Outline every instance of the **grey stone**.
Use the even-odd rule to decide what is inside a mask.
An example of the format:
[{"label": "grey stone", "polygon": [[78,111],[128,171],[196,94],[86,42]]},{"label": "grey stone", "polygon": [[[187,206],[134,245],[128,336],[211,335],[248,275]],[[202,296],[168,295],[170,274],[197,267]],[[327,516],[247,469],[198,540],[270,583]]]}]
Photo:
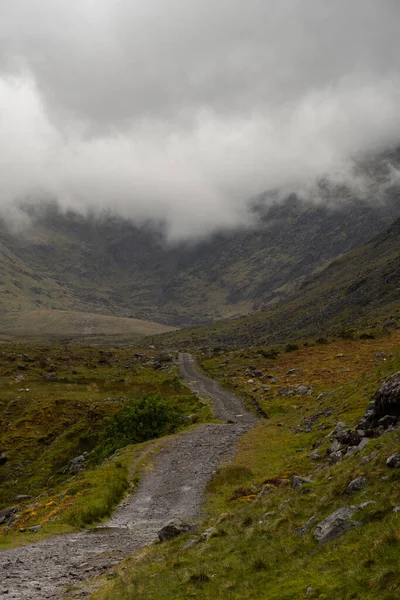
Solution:
[{"label": "grey stone", "polygon": [[206,541],[216,533],[217,529],[216,527],[210,527],[202,533],[200,537],[202,541]]},{"label": "grey stone", "polygon": [[338,509],[319,523],[318,523],[314,532],[314,537],[320,545],[324,544],[343,535],[352,529],[361,525],[361,522],[350,520],[350,517],[360,508],[357,506],[349,506]]},{"label": "grey stone", "polygon": [[370,439],[366,437],[363,437],[360,442],[358,446],[357,447],[358,451],[360,451],[364,450],[364,449],[368,443],[369,443]]},{"label": "grey stone", "polygon": [[306,595],[307,597],[311,597],[313,593],[313,588],[312,586],[308,586],[306,589]]},{"label": "grey stone", "polygon": [[308,386],[302,385],[298,387],[296,391],[296,394],[301,396],[304,395],[311,395],[312,393],[312,388]]},{"label": "grey stone", "polygon": [[393,415],[385,415],[385,416],[378,420],[378,426],[381,426],[385,428],[395,425],[398,419],[397,416]]},{"label": "grey stone", "polygon": [[316,516],[312,516],[307,522],[305,525],[295,530],[295,533],[300,536],[304,535],[309,532],[313,523],[316,519],[317,518]]},{"label": "grey stone", "polygon": [[347,445],[352,446],[358,446],[362,439],[362,435],[356,430],[348,430],[343,437],[342,435],[341,438],[341,442]]},{"label": "grey stone", "polygon": [[11,521],[13,516],[14,516],[17,511],[17,507],[12,507],[4,509],[0,512],[0,525],[6,524]]},{"label": "grey stone", "polygon": [[87,456],[87,452],[71,460],[68,469],[68,471],[74,475],[76,475],[84,469],[85,464]]},{"label": "grey stone", "polygon": [[1,452],[0,455],[0,466],[4,465],[8,460],[8,458],[4,452]]},{"label": "grey stone", "polygon": [[329,453],[333,453],[337,452],[341,449],[341,445],[338,439],[334,439],[329,449]]},{"label": "grey stone", "polygon": [[313,452],[309,455],[310,456],[308,457],[315,461],[316,461],[320,459],[320,455],[319,455],[318,451],[315,451]]},{"label": "grey stone", "polygon": [[180,519],[173,519],[162,528],[158,533],[158,537],[161,542],[165,541],[170,540],[178,536],[191,530],[192,526],[184,522]]},{"label": "grey stone", "polygon": [[278,390],[278,394],[285,397],[294,395],[294,391],[288,388],[282,388]]},{"label": "grey stone", "polygon": [[183,549],[189,548],[195,545],[200,541],[200,537],[198,536],[193,536],[184,544]]},{"label": "grey stone", "polygon": [[328,461],[330,464],[334,464],[340,461],[342,457],[343,456],[341,451],[339,451],[331,453],[328,459]]},{"label": "grey stone", "polygon": [[389,457],[386,461],[387,466],[391,468],[400,468],[400,453],[395,453]]},{"label": "grey stone", "polygon": [[41,525],[37,525],[29,527],[29,532],[34,533],[36,533],[40,531],[42,527]]},{"label": "grey stone", "polygon": [[18,495],[14,498],[14,502],[24,501],[32,499],[32,496],[30,495],[29,495],[22,494]]},{"label": "grey stone", "polygon": [[345,494],[349,495],[355,492],[359,491],[364,488],[366,484],[366,480],[364,476],[359,476],[350,482],[345,491]]},{"label": "grey stone", "polygon": [[291,479],[291,486],[293,489],[300,490],[304,484],[308,484],[313,482],[310,478],[293,475]]}]

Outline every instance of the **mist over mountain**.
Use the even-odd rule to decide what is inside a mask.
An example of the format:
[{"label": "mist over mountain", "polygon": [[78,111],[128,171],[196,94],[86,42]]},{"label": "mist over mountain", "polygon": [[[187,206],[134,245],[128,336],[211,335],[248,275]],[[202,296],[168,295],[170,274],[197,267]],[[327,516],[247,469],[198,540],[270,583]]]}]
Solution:
[{"label": "mist over mountain", "polygon": [[0,304],[4,318],[32,311],[32,319],[40,321],[44,315],[35,311],[74,311],[140,319],[180,327],[248,314],[271,307],[299,288],[311,277],[323,269],[334,259],[367,242],[400,216],[400,186],[392,173],[397,174],[399,152],[390,151],[358,165],[360,181],[369,182],[367,187],[351,187],[328,179],[320,180],[312,198],[293,194],[282,200],[280,191],[262,193],[248,202],[249,217],[242,226],[218,231],[196,240],[170,240],[165,224],[152,221],[136,223],[107,213],[100,216],[95,212],[86,215],[61,209],[56,203],[30,204],[19,207],[23,217],[18,231],[10,230],[4,222],[1,228]]},{"label": "mist over mountain", "polygon": [[349,186],[365,184],[354,176],[354,161],[397,144],[400,137],[400,91],[398,61],[398,38],[399,4],[390,0],[364,0],[361,12],[359,1],[287,0],[281,2],[250,0],[245,7],[239,0],[146,2],[101,0],[74,2],[44,0],[4,0],[0,36],[0,206],[3,214],[16,225],[24,217],[15,206],[22,201],[41,202],[44,196],[55,199],[63,209],[86,215],[88,211],[105,212],[143,224],[150,219],[165,222],[170,239],[186,239],[251,222],[246,202],[263,190],[280,189],[283,200],[290,192],[316,198],[316,184],[323,175]]}]

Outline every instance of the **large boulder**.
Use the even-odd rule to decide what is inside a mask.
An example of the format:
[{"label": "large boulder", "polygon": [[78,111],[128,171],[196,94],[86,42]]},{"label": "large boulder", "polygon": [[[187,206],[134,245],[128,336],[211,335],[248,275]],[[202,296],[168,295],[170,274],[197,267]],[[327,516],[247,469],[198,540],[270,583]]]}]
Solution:
[{"label": "large boulder", "polygon": [[371,408],[372,413],[369,417],[369,421],[376,425],[377,425],[379,420],[386,416],[390,416],[400,418],[400,374],[398,373],[383,383],[379,390],[376,393],[374,397],[374,402]]},{"label": "large boulder", "polygon": [[365,508],[369,505],[374,503],[374,501],[367,501],[357,505],[352,505],[339,508],[323,520],[318,523],[314,532],[314,537],[321,545],[343,535],[352,529],[361,525],[362,522],[351,520],[351,517],[358,511]]},{"label": "large boulder", "polygon": [[184,522],[180,519],[173,519],[162,528],[158,533],[158,537],[161,542],[173,539],[178,536],[191,530],[192,526]]},{"label": "large boulder", "polygon": [[350,517],[358,510],[358,506],[349,506],[347,507],[343,507],[335,511],[321,522],[317,524],[314,534],[314,538],[321,544],[326,543],[343,535],[352,529],[361,525],[360,522],[351,520]]}]

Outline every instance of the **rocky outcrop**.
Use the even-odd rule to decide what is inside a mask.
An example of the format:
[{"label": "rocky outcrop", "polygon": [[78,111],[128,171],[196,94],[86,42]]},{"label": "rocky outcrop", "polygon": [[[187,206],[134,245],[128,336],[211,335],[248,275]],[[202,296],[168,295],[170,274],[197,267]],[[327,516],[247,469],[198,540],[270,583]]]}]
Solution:
[{"label": "rocky outcrop", "polygon": [[396,424],[400,417],[400,373],[398,373],[383,383],[379,390],[376,393],[360,424],[360,428],[380,428],[385,429]]}]

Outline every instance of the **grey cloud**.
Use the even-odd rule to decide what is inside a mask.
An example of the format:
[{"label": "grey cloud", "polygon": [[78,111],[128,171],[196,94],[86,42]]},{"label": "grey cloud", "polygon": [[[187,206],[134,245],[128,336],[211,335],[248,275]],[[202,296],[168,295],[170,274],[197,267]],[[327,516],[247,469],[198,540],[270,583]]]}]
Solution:
[{"label": "grey cloud", "polygon": [[324,172],[348,170],[349,159],[361,152],[379,150],[400,140],[400,101],[398,28],[400,5],[396,0],[281,0],[213,0],[83,0],[79,2],[44,0],[3,0],[0,24],[0,157],[1,195],[4,203],[38,189],[57,195],[66,206],[111,208],[126,216],[167,218],[174,234],[193,233],[223,225],[229,226],[245,219],[245,200],[258,192],[276,186],[292,188],[307,185]]}]

